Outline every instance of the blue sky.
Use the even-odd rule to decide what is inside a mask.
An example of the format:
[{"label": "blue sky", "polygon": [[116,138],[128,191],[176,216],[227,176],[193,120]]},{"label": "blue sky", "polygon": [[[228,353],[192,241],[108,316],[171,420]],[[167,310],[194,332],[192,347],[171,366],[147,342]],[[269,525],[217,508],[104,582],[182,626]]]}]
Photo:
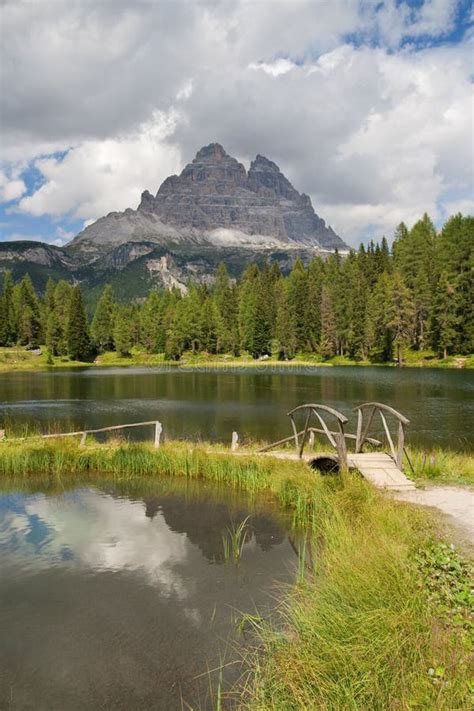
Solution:
[{"label": "blue sky", "polygon": [[142,190],[156,191],[163,179],[188,163],[201,145],[217,140],[246,165],[259,152],[277,162],[299,191],[310,194],[315,209],[350,245],[391,234],[401,219],[411,224],[426,210],[439,226],[453,211],[472,212],[472,8],[468,0],[269,0],[251,4],[238,0],[178,0],[173,3],[98,2],[90,0],[28,2],[8,0],[2,7],[2,130],[0,170],[0,240],[33,239],[62,245],[92,221],[109,212],[137,206]]}]

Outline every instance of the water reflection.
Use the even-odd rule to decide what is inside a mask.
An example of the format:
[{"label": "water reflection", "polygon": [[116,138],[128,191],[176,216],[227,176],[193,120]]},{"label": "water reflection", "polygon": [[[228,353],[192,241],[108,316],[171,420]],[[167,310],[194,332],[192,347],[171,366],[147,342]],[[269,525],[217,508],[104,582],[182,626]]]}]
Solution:
[{"label": "water reflection", "polygon": [[[10,417],[14,422],[47,425],[56,420],[64,428],[76,426],[91,428],[131,421],[159,419],[163,422],[166,434],[172,437],[189,437],[230,441],[231,432],[236,429],[241,436],[265,439],[282,437],[289,432],[286,411],[303,402],[326,402],[350,416],[353,431],[356,425],[351,409],[361,402],[374,400],[388,403],[408,416],[411,421],[408,433],[409,441],[431,446],[437,444],[459,449],[473,444],[474,420],[474,378],[471,371],[453,370],[343,367],[285,371],[187,372],[162,368],[130,368],[90,369],[34,373],[18,372],[0,374],[0,420]],[[132,436],[147,437],[148,432],[134,432]]]},{"label": "water reflection", "polygon": [[[293,580],[296,558],[286,534],[284,517],[267,504],[253,503],[233,492],[228,500],[209,487],[187,489],[169,482],[135,487],[128,494],[107,483],[99,489],[84,486],[56,495],[17,492],[0,494],[0,671],[0,708],[71,709],[97,708],[116,709],[182,709],[182,699],[196,708],[212,708],[210,688],[216,677],[206,677],[206,669],[215,667],[230,654],[225,642],[235,636],[236,611],[267,614],[274,604],[275,583]],[[231,523],[250,515],[251,532],[239,567],[222,561],[222,533]],[[230,664],[225,673],[226,683],[236,681],[241,668]]]}]

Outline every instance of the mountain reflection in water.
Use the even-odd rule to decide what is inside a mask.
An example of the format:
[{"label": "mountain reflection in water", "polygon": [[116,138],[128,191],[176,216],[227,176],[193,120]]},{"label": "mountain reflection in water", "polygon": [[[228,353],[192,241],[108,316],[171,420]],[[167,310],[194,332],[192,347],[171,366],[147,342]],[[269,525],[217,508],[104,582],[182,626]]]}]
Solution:
[{"label": "mountain reflection in water", "polygon": [[[107,483],[97,489],[88,485],[58,494],[11,492],[0,493],[0,624],[0,707],[47,709],[182,709],[182,700],[196,708],[213,708],[210,689],[219,675],[206,672],[237,657],[227,643],[236,639],[236,622],[242,612],[267,615],[275,604],[276,584],[293,580],[296,556],[288,539],[286,518],[272,506],[251,500],[234,492],[217,491],[209,485],[158,482],[129,490]],[[249,528],[240,566],[224,561],[222,537],[227,528],[250,515]],[[225,667],[224,678],[227,684],[235,682],[242,670],[238,663]]]}]

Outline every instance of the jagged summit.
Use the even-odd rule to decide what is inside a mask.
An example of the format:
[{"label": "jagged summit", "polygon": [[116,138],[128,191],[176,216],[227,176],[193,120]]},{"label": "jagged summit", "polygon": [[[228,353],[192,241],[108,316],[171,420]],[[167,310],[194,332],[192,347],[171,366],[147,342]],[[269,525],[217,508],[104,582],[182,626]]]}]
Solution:
[{"label": "jagged summit", "polygon": [[297,192],[275,163],[259,153],[251,163],[248,172],[243,164],[227,153],[220,143],[211,143],[198,151],[195,157],[179,174],[167,177],[154,196],[148,189],[143,192],[137,210],[128,209],[121,213],[112,213],[100,219],[80,233],[66,249],[82,256],[87,261],[103,255],[104,250],[112,249],[124,243],[146,241],[162,244],[173,243],[232,244],[254,248],[275,248],[286,249],[296,246],[327,250],[348,248],[314,211],[309,196]]},{"label": "jagged summit", "polygon": [[0,270],[11,267],[16,274],[31,273],[40,289],[44,290],[48,276],[67,278],[86,285],[95,286],[110,282],[131,296],[142,296],[153,285],[186,287],[188,280],[210,281],[218,263],[223,261],[233,276],[238,276],[250,262],[276,261],[284,273],[288,272],[297,257],[308,263],[316,253],[348,249],[344,243],[314,210],[310,198],[296,190],[275,162],[258,153],[248,168],[226,152],[218,142],[200,148],[193,160],[179,174],[168,177],[154,194],[151,190],[144,190],[138,208],[109,213],[82,231],[63,249],[37,243],[1,243],[0,248]]}]

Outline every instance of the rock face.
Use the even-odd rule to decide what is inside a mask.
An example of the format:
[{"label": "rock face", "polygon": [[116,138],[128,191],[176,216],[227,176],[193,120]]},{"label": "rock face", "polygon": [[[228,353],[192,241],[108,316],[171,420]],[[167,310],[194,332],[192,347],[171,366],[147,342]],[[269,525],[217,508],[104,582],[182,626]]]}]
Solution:
[{"label": "rock face", "polygon": [[48,277],[69,279],[96,290],[105,283],[112,283],[117,293],[130,298],[141,297],[154,285],[184,289],[188,280],[211,281],[219,262],[225,263],[231,275],[237,277],[250,262],[276,261],[286,273],[298,257],[307,263],[318,253],[349,248],[314,211],[309,196],[297,192],[275,163],[260,155],[256,156],[248,171],[216,142],[201,149],[179,175],[166,178],[155,196],[146,190],[137,209],[111,213],[101,218],[80,233],[64,248],[33,242],[0,242],[0,273],[11,268],[16,279],[28,272],[39,290],[43,292]]},{"label": "rock face", "polygon": [[143,194],[137,210],[128,209],[121,213],[111,213],[88,227],[75,238],[65,251],[80,257],[86,263],[92,261],[106,250],[130,241],[137,242],[141,240],[163,244],[184,242],[249,247],[307,247],[321,250],[348,249],[344,242],[314,211],[309,196],[297,192],[275,163],[260,155],[251,163],[249,171],[234,158],[227,154],[220,144],[214,143],[201,149],[191,163],[187,165],[179,176],[173,175],[165,180],[154,197],[147,189]]}]

